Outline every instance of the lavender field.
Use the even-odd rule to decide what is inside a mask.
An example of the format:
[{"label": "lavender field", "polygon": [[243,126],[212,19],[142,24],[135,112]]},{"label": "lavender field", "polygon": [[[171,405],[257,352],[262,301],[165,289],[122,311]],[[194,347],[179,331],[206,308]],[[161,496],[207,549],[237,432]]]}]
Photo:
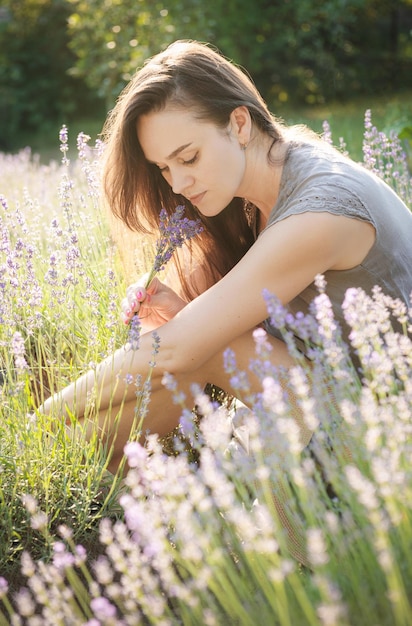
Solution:
[{"label": "lavender field", "polygon": [[[270,367],[264,333],[256,333],[256,357],[251,367],[262,379],[262,394],[248,399],[247,372],[237,371],[236,354],[226,353],[226,365],[233,378],[233,393],[252,402],[253,411],[216,406],[200,389],[193,389],[193,398],[183,398],[176,388],[176,401],[182,404],[182,433],[174,454],[166,454],[159,440],[152,435],[145,449],[133,440],[124,449],[131,469],[123,481],[106,473],[109,451],[99,440],[96,427],[87,439],[81,423],[68,430],[58,415],[44,416],[37,409],[43,399],[124,343],[128,332],[120,320],[120,302],[132,274],[147,270],[151,252],[148,241],[136,240],[131,273],[125,272],[120,241],[99,197],[101,145],[89,146],[87,135],[71,138],[64,127],[60,134],[62,162],[43,165],[28,149],[16,155],[0,154],[0,512],[0,625],[100,626],[150,624],[158,626],[409,626],[412,622],[412,369],[411,310],[376,290],[371,297],[359,290],[348,290],[343,306],[363,370],[361,378],[349,363],[346,349],[332,315],[322,278],[318,277],[319,295],[313,303],[312,318],[288,320],[289,327],[304,325],[308,340],[315,337],[319,347],[310,370],[300,356],[284,323],[286,313],[271,294],[267,294],[268,312],[285,331],[285,340],[297,360],[289,379],[307,424],[317,429],[309,448],[301,450],[293,411]],[[377,131],[367,111],[363,144],[364,166],[377,172],[412,208],[412,182],[404,147],[397,136]],[[143,415],[149,380],[136,387],[139,410]],[[324,139],[349,150],[325,122]],[[389,315],[397,316],[405,332],[393,332]],[[77,158],[68,160],[68,144],[77,140]],[[193,420],[192,406],[200,407],[203,417],[199,424]]]}]

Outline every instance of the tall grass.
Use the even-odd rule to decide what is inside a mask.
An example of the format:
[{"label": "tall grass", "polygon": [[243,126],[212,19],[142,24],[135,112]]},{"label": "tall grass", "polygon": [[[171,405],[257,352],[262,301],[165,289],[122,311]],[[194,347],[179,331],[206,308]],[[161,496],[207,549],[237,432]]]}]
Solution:
[{"label": "tall grass", "polygon": [[[96,435],[87,439],[80,424],[69,430],[57,419],[44,416],[34,409],[42,400],[117,347],[125,340],[125,327],[118,321],[125,282],[116,246],[99,199],[99,144],[91,150],[84,135],[78,138],[78,159],[69,163],[67,132],[61,132],[62,164],[43,165],[27,150],[15,156],[0,155],[1,218],[0,297],[0,357],[2,381],[0,404],[0,570],[1,624],[108,626],[114,624],[284,626],[408,626],[412,621],[412,511],[411,421],[412,403],[410,312],[377,290],[371,296],[351,290],[343,303],[363,368],[362,380],[348,363],[347,350],[332,319],[321,279],[311,318],[295,320],[320,347],[313,353],[314,365],[309,371],[285,329],[285,338],[297,361],[288,378],[308,426],[317,428],[310,446],[302,450],[291,404],[273,374],[264,335],[256,333],[256,357],[251,367],[262,379],[262,393],[252,398],[253,410],[219,408],[198,388],[185,400],[176,389],[176,402],[182,403],[182,439],[177,437],[175,454],[166,456],[159,440],[153,435],[145,449],[133,441],[125,449],[131,469],[122,485],[105,472],[109,452]],[[364,161],[411,203],[411,177],[398,139],[378,132],[367,114],[364,132]],[[235,354],[226,353],[226,363],[237,396],[248,397],[247,372],[238,372]],[[287,312],[267,293],[268,311],[280,327]],[[405,333],[392,332],[390,311],[400,320]],[[191,418],[195,403],[203,415],[199,425]],[[164,381],[173,390],[173,378]]]},{"label": "tall grass", "polygon": [[274,111],[282,117],[290,124],[305,123],[316,131],[321,132],[324,119],[328,121],[333,131],[335,143],[339,145],[339,139],[342,137],[350,148],[350,154],[355,160],[360,161],[364,158],[362,148],[364,136],[364,111],[371,108],[373,112],[374,125],[389,136],[392,131],[401,134],[403,129],[412,127],[411,90],[405,90],[404,92],[387,94],[383,97],[374,95],[370,96],[354,98],[348,101],[330,103],[313,107],[296,107],[287,103],[275,106]]},{"label": "tall grass", "polygon": [[[1,507],[0,566],[3,573],[10,571],[12,577],[22,549],[29,548],[36,557],[48,556],[57,525],[65,521],[75,529],[75,537],[83,541],[95,541],[98,520],[106,511],[112,497],[106,503],[102,490],[106,462],[104,452],[97,438],[86,442],[80,431],[66,432],[65,424],[34,413],[34,409],[53,391],[65,384],[91,363],[111,351],[124,340],[124,331],[118,323],[118,304],[121,291],[117,257],[99,203],[97,160],[89,161],[81,149],[78,161],[71,165],[64,153],[64,163],[44,166],[27,149],[16,156],[0,155],[0,188],[8,194],[1,197],[0,334],[1,401],[0,406]],[[32,529],[23,500],[27,494],[34,498],[48,518],[48,530],[46,538]]]}]

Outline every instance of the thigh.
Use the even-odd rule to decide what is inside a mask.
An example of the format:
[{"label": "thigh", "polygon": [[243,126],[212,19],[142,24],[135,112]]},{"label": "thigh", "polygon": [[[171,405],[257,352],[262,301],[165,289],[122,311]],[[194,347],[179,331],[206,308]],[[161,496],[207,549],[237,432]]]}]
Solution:
[{"label": "thigh", "polygon": [[[254,337],[254,328],[239,337],[227,347],[234,351],[237,366],[239,370],[247,372],[251,393],[261,391],[261,382],[259,378],[250,371],[250,363],[252,359],[256,358],[256,341]],[[192,376],[196,376],[206,382],[210,382],[220,387],[230,393],[234,393],[231,387],[231,382],[232,374],[225,371],[224,362],[224,351],[222,351],[207,362],[197,371],[193,372]],[[267,334],[266,339],[271,346],[270,359],[272,365],[283,369],[291,367],[296,363],[290,355],[284,342],[277,338]]]},{"label": "thigh", "polygon": [[[140,441],[144,442],[146,433],[156,433],[163,437],[171,432],[178,424],[182,413],[182,405],[176,403],[172,393],[162,383],[162,376],[155,368],[149,402],[144,408],[144,418],[141,423],[141,414],[142,408],[137,399],[103,411],[98,411],[94,427],[98,427],[100,435],[112,450],[112,460],[110,470],[114,468],[123,455],[123,449],[128,440],[137,434],[137,429],[141,427]],[[192,387],[194,383],[203,388],[209,383],[216,385],[229,394],[236,395],[231,385],[232,374],[226,371],[224,365],[224,350],[215,355],[198,369],[188,374],[175,376],[177,390],[186,397],[186,408],[191,409],[194,403],[192,395]],[[252,330],[237,338],[228,347],[234,351],[238,368],[248,373],[250,390],[251,394],[261,392],[261,383],[257,376],[249,372],[250,360],[256,357],[255,344]],[[287,368],[293,365],[294,361],[288,352],[285,344],[280,340],[269,335],[267,339],[271,345],[272,349],[270,354],[272,363],[275,367]],[[283,374],[282,379],[283,384],[287,384]]]}]

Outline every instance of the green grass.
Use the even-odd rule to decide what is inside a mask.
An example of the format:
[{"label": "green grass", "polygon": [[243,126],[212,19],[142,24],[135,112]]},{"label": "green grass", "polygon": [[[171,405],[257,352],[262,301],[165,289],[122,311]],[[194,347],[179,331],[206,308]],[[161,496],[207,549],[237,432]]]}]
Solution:
[{"label": "green grass", "polygon": [[371,109],[373,124],[383,131],[388,132],[392,129],[398,132],[406,125],[412,125],[412,91],[405,91],[387,96],[367,97],[357,98],[350,101],[341,103],[337,102],[321,106],[307,107],[296,107],[285,104],[271,109],[289,124],[304,123],[317,132],[322,132],[322,125],[324,120],[328,121],[331,127],[335,145],[341,136],[350,148],[350,156],[357,160],[362,160],[362,145],[364,129],[364,114],[367,109]]}]

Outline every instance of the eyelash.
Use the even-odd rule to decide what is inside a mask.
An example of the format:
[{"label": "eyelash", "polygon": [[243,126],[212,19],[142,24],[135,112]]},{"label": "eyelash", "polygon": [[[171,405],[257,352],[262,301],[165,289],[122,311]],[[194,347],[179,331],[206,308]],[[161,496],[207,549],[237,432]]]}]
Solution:
[{"label": "eyelash", "polygon": [[193,158],[192,158],[188,160],[183,162],[186,165],[191,165],[195,163],[198,157],[198,153],[196,153]]},{"label": "eyelash", "polygon": [[[196,161],[198,157],[198,153],[196,153],[193,158],[190,159],[186,161],[183,161],[183,164],[186,165],[193,165]],[[167,166],[163,168],[160,168],[159,166],[159,171],[162,173],[167,172],[169,168]]]}]

